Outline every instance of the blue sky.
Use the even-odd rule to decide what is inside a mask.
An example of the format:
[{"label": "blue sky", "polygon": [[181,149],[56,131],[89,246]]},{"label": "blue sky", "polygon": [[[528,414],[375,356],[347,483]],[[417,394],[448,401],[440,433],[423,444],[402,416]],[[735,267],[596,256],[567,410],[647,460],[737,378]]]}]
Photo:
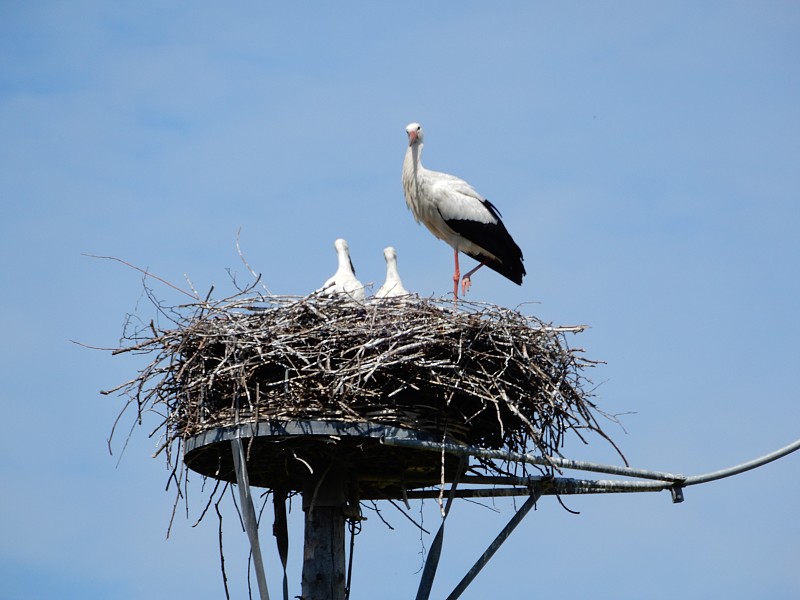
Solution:
[{"label": "blue sky", "polygon": [[[800,231],[800,5],[792,2],[554,3],[352,3],[310,8],[277,3],[143,2],[131,4],[82,2],[0,3],[0,243],[3,259],[0,367],[3,412],[0,570],[1,598],[222,598],[215,518],[192,527],[203,502],[199,488],[165,541],[173,495],[163,492],[168,473],[145,429],[137,430],[121,461],[106,451],[106,438],[122,400],[97,393],[133,377],[142,362],[78,347],[70,339],[100,346],[117,345],[126,313],[152,317],[137,272],[80,253],[113,254],[182,285],[186,274],[199,289],[232,290],[226,268],[246,278],[234,245],[239,228],[244,254],[275,294],[306,294],[335,270],[334,238],[347,238],[361,280],[381,285],[384,246],[395,245],[405,286],[424,295],[445,295],[451,284],[452,252],[414,222],[403,201],[400,179],[406,123],[419,120],[426,128],[425,166],[460,175],[495,203],[525,255],[528,276],[521,288],[486,270],[476,274],[470,298],[515,307],[558,324],[590,324],[574,343],[605,364],[592,373],[601,407],[624,416],[625,430],[607,426],[634,466],[695,474],[742,462],[800,438],[797,386]],[[551,498],[543,498],[463,598],[602,595],[620,598],[795,598],[800,595],[797,455],[755,471],[688,490],[684,504],[672,505],[667,494],[567,498],[571,516]],[[390,531],[370,513],[356,548],[354,599],[412,597],[419,578],[421,535],[389,506]],[[452,514],[434,598],[446,595],[513,513],[511,501],[496,501],[494,509],[461,502]],[[246,541],[228,504],[225,525],[227,566],[234,597],[243,597]],[[291,595],[299,594],[301,527],[297,508],[292,517]],[[609,447],[598,442],[565,448],[571,458],[614,462]],[[279,590],[269,528],[262,535],[274,596]],[[155,288],[164,302],[182,302],[169,288]],[[423,511],[426,524],[436,527],[436,513],[430,502]]]}]

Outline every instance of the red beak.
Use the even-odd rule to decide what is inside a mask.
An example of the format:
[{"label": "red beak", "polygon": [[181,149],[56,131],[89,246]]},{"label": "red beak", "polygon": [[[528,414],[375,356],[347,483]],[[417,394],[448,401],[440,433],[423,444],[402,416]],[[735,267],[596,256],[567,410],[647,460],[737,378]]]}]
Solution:
[{"label": "red beak", "polygon": [[409,145],[410,145],[417,141],[418,136],[416,130],[413,130],[408,132],[409,141]]}]

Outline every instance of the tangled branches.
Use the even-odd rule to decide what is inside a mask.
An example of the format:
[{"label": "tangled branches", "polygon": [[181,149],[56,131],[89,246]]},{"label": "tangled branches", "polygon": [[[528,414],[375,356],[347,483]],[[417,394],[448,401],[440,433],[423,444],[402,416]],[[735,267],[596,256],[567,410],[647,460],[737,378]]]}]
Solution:
[{"label": "tangled branches", "polygon": [[559,455],[568,431],[583,439],[587,430],[605,437],[595,417],[599,412],[586,391],[585,369],[595,364],[567,346],[566,335],[581,332],[584,327],[554,327],[519,312],[487,304],[403,298],[357,304],[337,298],[239,295],[219,302],[200,302],[169,309],[175,327],[161,330],[153,324],[125,333],[125,345],[114,353],[135,352],[151,355],[153,360],[134,379],[118,387],[140,414],[150,410],[162,415],[163,446],[170,454],[176,443],[207,430],[245,422],[328,419],[379,423],[428,432],[440,439],[520,452],[535,451],[545,456]]}]

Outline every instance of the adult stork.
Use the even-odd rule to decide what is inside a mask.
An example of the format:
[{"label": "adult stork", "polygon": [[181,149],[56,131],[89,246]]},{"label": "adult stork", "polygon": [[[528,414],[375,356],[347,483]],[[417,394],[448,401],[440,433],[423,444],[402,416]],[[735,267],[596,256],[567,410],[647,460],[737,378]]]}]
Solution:
[{"label": "adult stork", "polygon": [[337,294],[344,294],[359,302],[365,300],[365,294],[364,287],[356,277],[349,252],[349,248],[346,240],[340,238],[334,241],[334,246],[337,253],[338,265],[337,271],[329,278],[317,292],[329,296]]},{"label": "adult stork", "polygon": [[397,267],[397,257],[396,250],[391,246],[384,249],[384,255],[387,266],[387,270],[386,279],[383,285],[379,289],[375,295],[376,298],[389,298],[409,295],[409,293],[404,287],[400,278]]},{"label": "adult stork", "polygon": [[[458,284],[461,279],[462,294],[466,294],[471,284],[471,276],[481,267],[485,265],[517,284],[521,285],[525,272],[522,252],[508,232],[496,207],[472,188],[466,181],[451,175],[426,169],[422,166],[423,130],[419,123],[411,123],[406,127],[408,146],[403,163],[402,178],[405,200],[416,221],[425,225],[433,235],[449,244],[454,249],[455,271],[453,276],[454,288],[454,298],[458,298]],[[459,264],[459,251],[479,261],[479,265],[461,277]]]}]

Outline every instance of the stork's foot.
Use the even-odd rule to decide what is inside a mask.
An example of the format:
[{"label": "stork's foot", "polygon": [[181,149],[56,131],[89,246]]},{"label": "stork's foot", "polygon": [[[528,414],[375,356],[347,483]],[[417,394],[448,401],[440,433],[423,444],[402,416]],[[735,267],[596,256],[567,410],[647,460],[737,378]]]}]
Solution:
[{"label": "stork's foot", "polygon": [[462,294],[466,294],[469,289],[471,285],[471,275],[473,274],[488,262],[488,259],[483,261],[477,266],[473,269],[464,275],[461,282],[462,290]]},{"label": "stork's foot", "polygon": [[462,295],[466,295],[471,286],[471,279],[469,275],[465,275],[461,281],[462,293]]}]

